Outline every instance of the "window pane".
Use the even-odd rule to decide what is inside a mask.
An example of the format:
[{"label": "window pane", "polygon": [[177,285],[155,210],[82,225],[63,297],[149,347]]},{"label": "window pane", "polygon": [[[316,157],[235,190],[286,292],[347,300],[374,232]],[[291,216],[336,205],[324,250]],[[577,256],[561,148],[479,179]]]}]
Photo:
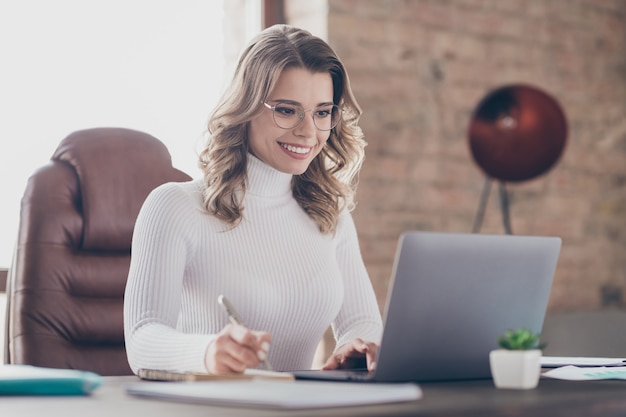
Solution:
[{"label": "window pane", "polygon": [[0,267],[9,267],[17,231],[19,204],[28,176],[48,161],[59,141],[75,130],[104,126],[127,127],[147,132],[162,140],[170,150],[175,166],[195,177],[200,176],[196,166],[196,152],[203,141],[206,121],[222,87],[224,62],[223,43],[223,3],[216,0],[109,0],[95,1],[73,0],[8,0],[0,5],[0,50],[3,56],[0,71],[0,138],[0,170],[2,201],[0,208]]}]

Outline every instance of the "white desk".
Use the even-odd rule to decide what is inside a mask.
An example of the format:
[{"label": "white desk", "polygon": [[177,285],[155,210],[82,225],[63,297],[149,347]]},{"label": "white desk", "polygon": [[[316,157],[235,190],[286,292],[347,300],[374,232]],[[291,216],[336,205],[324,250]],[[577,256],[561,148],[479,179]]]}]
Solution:
[{"label": "white desk", "polygon": [[529,390],[496,390],[491,380],[421,384],[424,394],[424,398],[412,402],[375,406],[289,411],[265,410],[178,403],[132,397],[125,393],[126,385],[140,381],[135,377],[106,377],[104,385],[96,390],[91,397],[0,397],[0,417],[129,417],[246,416],[262,417],[269,416],[360,416],[405,416],[458,417],[477,416],[486,417],[515,416],[552,417],[557,416],[580,417],[622,417],[626,415],[626,381],[596,381],[576,382],[555,380],[547,378],[541,380],[537,389]]}]

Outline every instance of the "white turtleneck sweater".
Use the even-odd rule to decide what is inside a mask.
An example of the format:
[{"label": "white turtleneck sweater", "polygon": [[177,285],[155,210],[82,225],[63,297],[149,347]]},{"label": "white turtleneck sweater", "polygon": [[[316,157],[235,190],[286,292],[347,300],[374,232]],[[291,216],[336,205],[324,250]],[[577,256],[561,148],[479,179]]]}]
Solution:
[{"label": "white turtleneck sweater", "polygon": [[233,229],[227,230],[225,223],[206,213],[202,204],[202,180],[165,184],[157,188],[148,196],[137,218],[133,237],[131,262],[124,303],[124,320],[127,355],[133,372],[143,368],[185,371],[206,372],[205,356],[208,346],[229,321],[217,300],[223,293],[237,309],[247,328],[271,332],[272,340],[268,359],[276,370],[310,369],[316,348],[326,329],[332,324],[338,346],[357,338],[380,343],[382,323],[374,293],[360,253],[356,230],[350,212],[341,213],[336,235],[323,235],[291,195],[292,175],[279,172],[249,154],[247,190],[243,202],[243,221]]}]

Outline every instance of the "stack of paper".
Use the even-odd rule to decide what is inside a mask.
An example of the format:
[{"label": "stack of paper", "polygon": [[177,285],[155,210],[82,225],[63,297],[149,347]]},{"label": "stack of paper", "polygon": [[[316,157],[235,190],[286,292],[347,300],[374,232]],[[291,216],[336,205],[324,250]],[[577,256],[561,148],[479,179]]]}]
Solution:
[{"label": "stack of paper", "polygon": [[577,381],[592,380],[615,379],[626,379],[626,366],[593,367],[580,367],[569,365],[553,369],[542,374],[544,377],[548,377],[558,379]]},{"label": "stack of paper", "polygon": [[573,357],[543,356],[541,359],[541,364],[543,368],[556,368],[545,372],[541,376],[557,379],[578,381],[587,380],[616,379],[626,379],[626,358],[602,357]]},{"label": "stack of paper", "polygon": [[571,366],[586,367],[611,366],[626,366],[626,358],[602,357],[584,357],[562,356],[542,356],[541,361],[541,366],[545,368],[552,368],[571,365]]}]

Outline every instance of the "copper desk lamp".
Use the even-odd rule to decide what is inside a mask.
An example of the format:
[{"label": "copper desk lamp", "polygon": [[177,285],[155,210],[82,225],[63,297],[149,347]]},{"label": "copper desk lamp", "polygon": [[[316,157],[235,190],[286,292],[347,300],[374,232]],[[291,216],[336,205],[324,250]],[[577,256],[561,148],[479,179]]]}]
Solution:
[{"label": "copper desk lamp", "polygon": [[541,90],[527,85],[509,85],[497,89],[491,92],[480,101],[472,116],[468,132],[470,150],[474,160],[486,175],[478,211],[473,227],[473,232],[479,232],[493,179],[499,182],[500,205],[505,233],[512,234],[509,212],[509,200],[505,182],[523,182],[545,174],[559,159],[565,147],[567,135],[567,123],[564,113],[556,100]]}]

